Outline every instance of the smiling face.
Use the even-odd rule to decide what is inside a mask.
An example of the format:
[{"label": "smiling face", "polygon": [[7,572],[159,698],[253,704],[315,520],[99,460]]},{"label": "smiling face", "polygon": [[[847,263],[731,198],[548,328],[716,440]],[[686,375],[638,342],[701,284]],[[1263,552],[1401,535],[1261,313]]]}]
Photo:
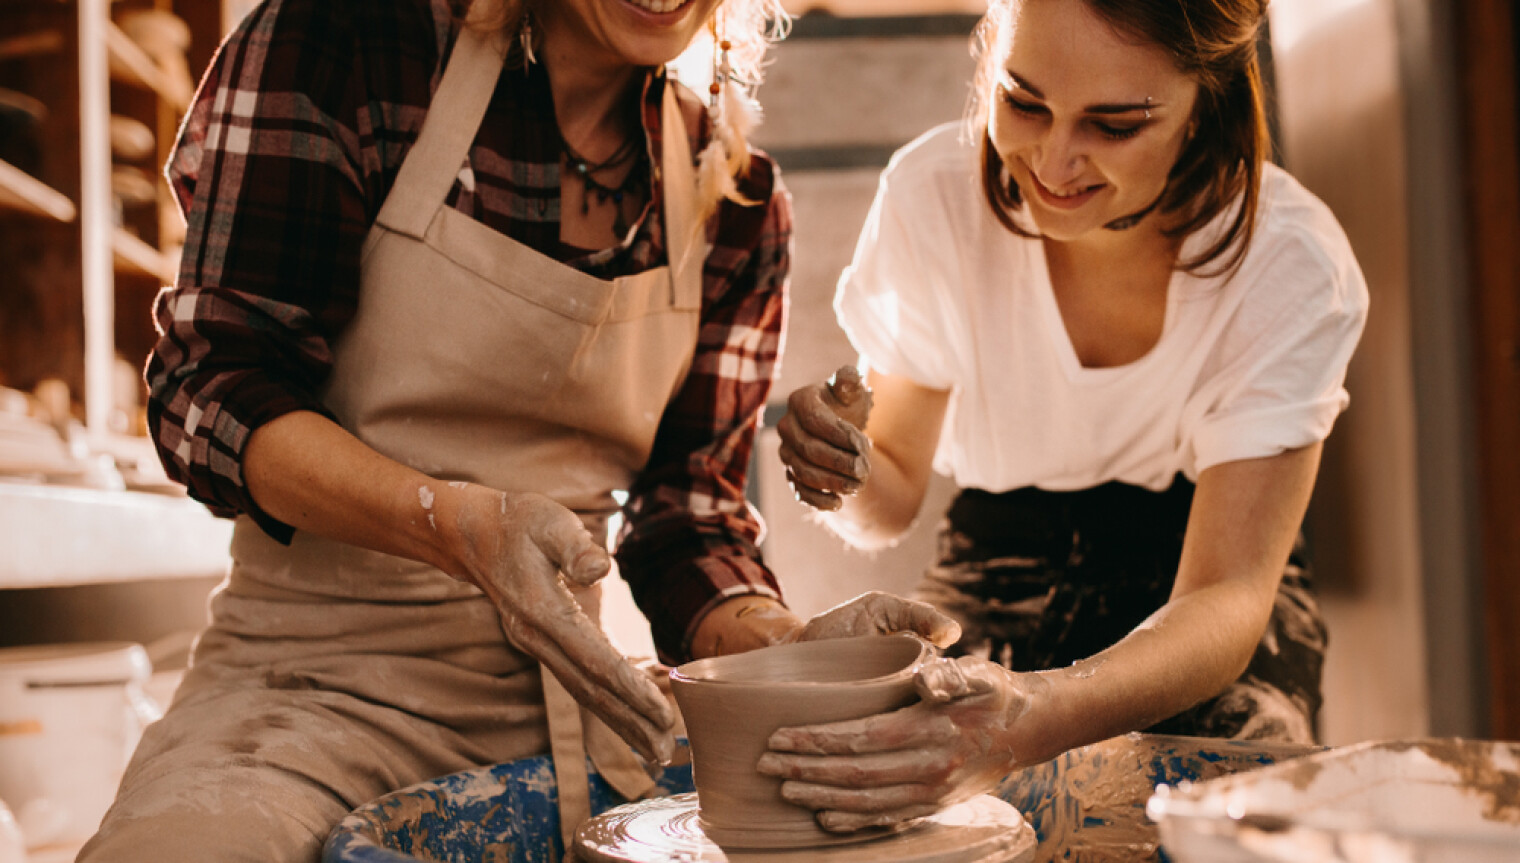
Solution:
[{"label": "smiling face", "polygon": [[1008,174],[1018,186],[1037,230],[1050,240],[1075,240],[1112,222],[1146,210],[1163,192],[1171,169],[1186,142],[1199,86],[1176,67],[1165,51],[1118,32],[1080,0],[1022,0],[995,48],[1001,60],[991,101],[988,135]]},{"label": "smiling face", "polygon": [[724,0],[549,0],[533,5],[534,14],[550,26],[562,26],[575,37],[567,41],[580,55],[574,62],[595,65],[661,66],[679,56],[708,21]]}]

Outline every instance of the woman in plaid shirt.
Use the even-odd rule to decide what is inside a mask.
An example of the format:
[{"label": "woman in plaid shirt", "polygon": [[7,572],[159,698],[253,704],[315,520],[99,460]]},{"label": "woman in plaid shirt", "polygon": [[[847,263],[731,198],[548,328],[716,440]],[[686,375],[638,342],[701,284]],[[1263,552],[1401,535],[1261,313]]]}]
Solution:
[{"label": "woman in plaid shirt", "polygon": [[[724,72],[754,80],[771,22],[784,19],[775,0],[509,0],[465,10],[441,0],[265,0],[229,38],[206,73],[168,169],[190,227],[179,280],[155,304],[162,337],[149,363],[150,423],[167,469],[218,514],[236,518],[231,572],[211,601],[212,618],[167,716],[144,735],[112,810],[80,860],[315,860],[331,826],[352,808],[387,792],[440,774],[544,752],[579,763],[582,750],[549,733],[549,723],[584,721],[586,746],[602,774],[628,797],[648,790],[648,774],[609,728],[651,762],[671,757],[673,714],[655,684],[609,645],[594,622],[595,583],[612,568],[608,540],[667,662],[794,639],[907,627],[944,641],[954,633],[929,610],[877,595],[805,624],[788,611],[756,548],[760,525],[742,497],[755,424],[772,384],[784,313],[792,215],[774,163],[743,143],[743,94],[730,83],[711,107],[667,77],[663,67],[711,26]],[[584,791],[560,784],[565,829],[587,814]],[[621,535],[606,535],[623,492]]]}]

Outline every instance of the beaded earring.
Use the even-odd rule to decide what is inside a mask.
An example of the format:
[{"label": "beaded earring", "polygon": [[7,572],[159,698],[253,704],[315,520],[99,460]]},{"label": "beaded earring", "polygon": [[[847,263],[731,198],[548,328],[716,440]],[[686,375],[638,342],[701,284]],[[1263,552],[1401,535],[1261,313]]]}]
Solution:
[{"label": "beaded earring", "polygon": [[758,120],[758,106],[750,99],[741,82],[735,80],[729,53],[733,45],[719,33],[717,13],[708,23],[714,43],[713,78],[709,88],[709,103],[708,107],[710,139],[698,157],[698,198],[701,205],[699,224],[703,224],[716,212],[719,202],[725,198],[744,205],[757,204],[738,192],[735,177],[748,170],[749,152],[746,144],[747,136]]}]

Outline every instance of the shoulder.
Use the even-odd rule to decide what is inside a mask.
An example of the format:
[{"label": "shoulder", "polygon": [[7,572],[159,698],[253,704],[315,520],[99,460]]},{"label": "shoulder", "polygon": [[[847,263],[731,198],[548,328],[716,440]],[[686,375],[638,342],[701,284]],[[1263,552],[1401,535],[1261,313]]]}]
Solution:
[{"label": "shoulder", "polygon": [[1328,312],[1364,316],[1368,301],[1368,290],[1350,243],[1330,208],[1282,168],[1269,164],[1264,166],[1256,230],[1238,276],[1252,283],[1271,283],[1262,287],[1282,303],[1306,303]]},{"label": "shoulder", "polygon": [[[410,62],[420,59],[436,61],[453,38],[461,19],[448,0],[265,0],[245,17],[229,40],[229,44],[268,52],[272,58],[298,50],[307,65],[367,59],[376,64]],[[301,75],[300,69],[290,69],[288,74]]]},{"label": "shoulder", "polygon": [[922,191],[928,187],[943,188],[960,188],[976,177],[977,147],[963,140],[961,123],[951,122],[931,128],[895,152],[882,174],[883,187]]},{"label": "shoulder", "polygon": [[912,228],[915,236],[937,245],[952,242],[958,246],[989,231],[996,221],[981,191],[978,147],[963,140],[960,123],[956,122],[934,127],[898,150],[881,173],[875,208],[877,217],[897,220]]}]

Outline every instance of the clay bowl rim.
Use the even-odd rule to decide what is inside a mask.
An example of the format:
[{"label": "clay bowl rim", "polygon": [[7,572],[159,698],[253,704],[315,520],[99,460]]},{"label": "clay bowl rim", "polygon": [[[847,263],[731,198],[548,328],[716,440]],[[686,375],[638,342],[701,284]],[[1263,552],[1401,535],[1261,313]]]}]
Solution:
[{"label": "clay bowl rim", "polygon": [[[670,676],[672,683],[697,686],[720,686],[726,688],[782,688],[806,691],[845,686],[862,686],[881,683],[916,674],[919,668],[936,654],[935,645],[911,631],[886,634],[867,635],[774,645],[745,653],[729,654],[690,661],[671,669]],[[815,648],[824,645],[838,647],[843,643],[857,644],[880,639],[916,644],[918,654],[895,670],[871,677],[836,680],[797,680],[733,679],[693,676],[685,670],[742,661],[761,651],[791,648]]]}]

